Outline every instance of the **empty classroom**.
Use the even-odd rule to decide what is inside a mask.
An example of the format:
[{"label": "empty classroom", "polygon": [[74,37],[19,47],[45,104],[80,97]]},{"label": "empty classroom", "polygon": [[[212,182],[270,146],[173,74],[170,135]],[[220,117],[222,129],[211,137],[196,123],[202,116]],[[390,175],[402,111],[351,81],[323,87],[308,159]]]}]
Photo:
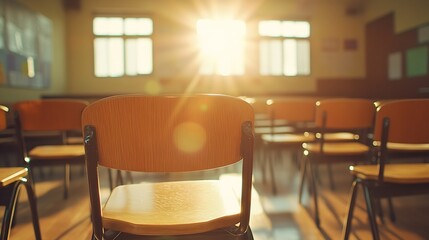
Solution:
[{"label": "empty classroom", "polygon": [[44,239],[53,240],[100,239],[208,239],[302,240],[313,239],[429,239],[429,50],[429,2],[424,0],[133,0],[0,0],[0,199],[1,239]]}]

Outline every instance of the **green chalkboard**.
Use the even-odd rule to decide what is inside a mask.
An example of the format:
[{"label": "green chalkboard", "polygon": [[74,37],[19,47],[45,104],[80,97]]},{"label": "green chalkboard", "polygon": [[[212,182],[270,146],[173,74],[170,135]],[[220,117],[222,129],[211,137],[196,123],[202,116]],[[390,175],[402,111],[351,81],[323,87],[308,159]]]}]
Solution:
[{"label": "green chalkboard", "polygon": [[406,51],[406,72],[408,77],[424,76],[427,75],[428,69],[428,49],[425,45],[421,47],[413,48]]}]

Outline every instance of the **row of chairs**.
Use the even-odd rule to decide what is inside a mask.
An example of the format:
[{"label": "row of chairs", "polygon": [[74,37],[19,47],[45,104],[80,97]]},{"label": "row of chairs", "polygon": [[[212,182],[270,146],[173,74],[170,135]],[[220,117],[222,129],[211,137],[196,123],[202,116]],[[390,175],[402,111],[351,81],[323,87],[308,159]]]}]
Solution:
[{"label": "row of chairs", "polygon": [[[307,98],[295,98],[270,101],[268,107],[272,125],[269,133],[266,126],[258,127],[255,130],[266,149],[270,151],[287,149],[297,153],[297,157],[304,156],[299,161],[301,168],[301,180],[299,194],[300,203],[306,174],[308,173],[315,207],[315,223],[320,227],[317,196],[316,172],[314,166],[320,164],[328,164],[350,162],[354,165],[349,168],[354,179],[348,214],[344,224],[343,238],[347,239],[349,235],[351,222],[356,196],[356,189],[360,183],[363,187],[374,240],[379,238],[374,211],[374,200],[378,207],[380,198],[389,198],[392,220],[394,217],[390,197],[415,193],[429,193],[429,164],[423,163],[396,164],[386,163],[394,158],[427,157],[429,152],[429,129],[426,125],[429,120],[429,99],[413,99],[377,102],[365,99],[354,99],[344,98],[316,100]],[[280,119],[287,121],[289,129],[274,122],[280,123]],[[276,192],[274,175],[271,171],[274,192]],[[328,172],[332,188],[333,188],[332,173]],[[274,159],[268,159],[268,163],[272,166]]]},{"label": "row of chairs", "polygon": [[[6,166],[1,168],[1,177],[2,205],[6,206],[5,215],[3,219],[1,239],[8,239],[10,233],[10,229],[14,220],[15,211],[21,186],[25,186],[32,213],[36,240],[40,239],[41,235],[39,226],[34,185],[35,178],[34,173],[36,167],[47,166],[64,166],[64,198],[68,199],[70,180],[70,164],[84,164],[84,158],[85,154],[82,140],[79,144],[68,144],[67,138],[67,134],[72,132],[80,134],[81,130],[81,115],[87,103],[83,101],[73,101],[65,100],[45,101],[35,100],[33,101],[25,101],[19,102],[13,105],[12,110],[5,106],[0,106],[0,130],[9,130],[9,132],[1,135],[7,140],[3,142],[8,148],[12,148],[15,154],[17,161],[12,167],[9,162]],[[36,138],[42,140],[53,137],[54,141],[48,141],[44,144],[38,143],[34,144],[31,140]]]},{"label": "row of chairs", "polygon": [[[85,102],[73,100],[38,100],[21,102],[14,105],[13,110],[17,115],[16,128],[20,144],[25,148],[25,135],[30,131],[57,131],[62,132],[83,131],[84,145],[71,145],[64,142],[59,145],[37,146],[23,152],[26,165],[22,168],[9,170],[20,170],[19,175],[15,174],[15,182],[26,183],[26,174],[29,174],[27,187],[33,207],[36,201],[32,191],[34,184],[33,172],[35,166],[61,164],[65,166],[64,197],[68,197],[68,189],[70,164],[86,162],[93,229],[92,239],[137,239],[141,235],[155,236],[178,235],[178,239],[253,239],[252,233],[249,227],[253,161],[253,133],[254,113],[250,104],[238,98],[220,95],[164,96],[125,95],[106,98],[95,102],[89,105]],[[143,172],[180,172],[197,171],[222,167],[237,163],[241,164],[241,192],[231,189],[231,184],[222,179],[216,180],[178,181],[170,182],[149,182],[117,186],[111,192],[107,201],[102,203],[100,188],[100,167],[110,169]],[[41,239],[36,207],[33,214],[36,237]],[[2,233],[2,238],[7,239],[8,234]]]},{"label": "row of chairs", "polygon": [[[66,107],[52,104],[58,101],[49,100],[28,102],[17,104],[14,109],[19,114],[18,129],[35,130],[38,124],[46,123],[57,131],[70,130],[61,127],[62,117],[78,119],[78,130],[84,129],[85,150],[91,203],[94,239],[132,237],[139,235],[184,235],[195,234],[196,240],[207,233],[214,239],[253,239],[249,226],[252,179],[254,111],[248,103],[237,98],[218,95],[207,95],[164,97],[130,95],[107,98],[82,107],[74,117],[66,113],[55,115]],[[354,126],[350,136],[361,136],[358,142],[375,153],[379,165],[354,166],[351,171],[355,175],[348,216],[344,229],[344,238],[348,237],[358,183],[363,185],[367,206],[374,238],[378,238],[372,199],[390,196],[406,190],[412,193],[427,191],[427,164],[397,166],[384,163],[390,150],[396,147],[402,152],[420,147],[419,152],[425,154],[429,136],[421,125],[429,120],[429,114],[425,113],[429,106],[428,100],[407,100],[383,103],[375,113],[374,107],[375,130],[370,142],[366,141],[369,131],[363,134]],[[238,196],[233,192],[228,192],[222,182],[214,181],[148,183],[115,187],[107,203],[101,205],[99,166],[128,171],[173,172],[194,171],[219,167],[235,163],[242,160],[242,191]],[[344,124],[346,118],[357,119],[352,117],[366,114],[359,106],[349,114],[340,114],[334,120],[329,113],[330,105],[320,101],[317,107],[322,113],[312,126],[295,126],[296,130],[317,127],[321,137],[314,136],[318,142],[307,143],[305,159],[301,170],[317,162],[312,156],[329,153],[331,141],[325,141],[333,131],[325,128],[336,122],[341,126],[333,128],[343,133],[349,126]],[[27,115],[30,123],[25,124],[24,110],[31,112],[43,112],[45,116]],[[26,155],[31,177],[32,165],[39,155]],[[348,112],[360,100],[355,99],[341,108]],[[380,121],[384,123],[384,131],[376,131]],[[414,172],[412,178],[403,173],[403,169]],[[311,171],[313,192],[316,197],[313,171]],[[342,139],[338,144],[344,144],[350,148],[350,143]],[[25,172],[16,179],[24,182]],[[401,138],[414,138],[409,143]],[[72,159],[60,163],[71,164]],[[62,100],[68,104],[77,101]],[[53,158],[40,161],[47,162]],[[379,144],[365,145],[374,142]]]}]

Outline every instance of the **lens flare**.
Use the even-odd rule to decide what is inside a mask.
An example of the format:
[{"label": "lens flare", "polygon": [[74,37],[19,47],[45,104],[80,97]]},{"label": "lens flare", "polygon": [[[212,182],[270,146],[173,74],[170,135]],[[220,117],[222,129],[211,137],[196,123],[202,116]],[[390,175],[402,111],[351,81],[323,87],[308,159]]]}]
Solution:
[{"label": "lens flare", "polygon": [[185,122],[180,124],[175,128],[174,135],[174,142],[179,150],[188,153],[193,153],[197,152],[205,146],[206,140],[206,132],[204,128],[200,125],[196,123],[190,122]]}]

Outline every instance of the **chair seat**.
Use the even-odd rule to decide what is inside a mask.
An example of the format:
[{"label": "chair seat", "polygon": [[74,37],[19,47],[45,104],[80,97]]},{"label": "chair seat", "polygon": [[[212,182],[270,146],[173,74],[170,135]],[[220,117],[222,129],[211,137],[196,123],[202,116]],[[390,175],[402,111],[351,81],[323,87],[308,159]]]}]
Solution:
[{"label": "chair seat", "polygon": [[261,136],[262,140],[266,142],[273,143],[298,143],[300,144],[304,142],[311,142],[315,140],[315,136],[311,133],[305,132],[306,133],[298,134],[265,134]]},{"label": "chair seat", "polygon": [[273,127],[256,127],[254,131],[255,131],[255,134],[268,134],[272,133],[277,134],[289,133],[294,132],[295,128],[294,128],[290,126],[275,126]]},{"label": "chair seat", "polygon": [[[386,164],[384,170],[384,177],[382,181],[392,183],[402,183],[406,184],[417,183],[429,183],[429,163],[409,163],[407,164]],[[379,176],[379,165],[359,165],[350,167],[352,173],[362,179],[377,180]]]},{"label": "chair seat", "polygon": [[83,144],[83,137],[67,137],[66,140],[67,144]]},{"label": "chair seat", "polygon": [[127,185],[116,187],[109,198],[103,210],[103,224],[105,228],[120,231],[143,235],[178,235],[210,231],[232,226],[240,221],[240,205],[237,197],[234,193],[231,187],[217,180],[201,180],[199,181],[165,182],[161,183],[146,183]]},{"label": "chair seat", "polygon": [[[354,155],[364,154],[368,153],[369,149],[370,148],[366,145],[358,142],[326,142],[323,146],[323,154],[328,155],[341,155],[345,156]],[[304,144],[303,145],[304,149],[312,153],[318,153],[318,154],[322,153],[320,145],[320,143],[306,143]]]},{"label": "chair seat", "polygon": [[84,147],[83,145],[46,145],[42,146],[38,146],[33,148],[28,154],[28,155],[32,160],[43,159],[71,158],[76,157],[77,157],[86,155],[85,154]]},{"label": "chair seat", "polygon": [[13,144],[17,141],[12,137],[4,137],[0,138],[0,144]]},{"label": "chair seat", "polygon": [[263,119],[261,120],[256,120],[255,123],[255,127],[263,127],[280,126],[286,126],[290,123],[286,120],[282,119],[275,119],[274,121],[270,119]]},{"label": "chair seat", "polygon": [[[357,140],[359,139],[359,135],[351,133],[345,132],[338,132],[336,133],[325,133],[324,135],[324,139],[327,141],[344,141]],[[319,137],[318,135],[315,136]]]},{"label": "chair seat", "polygon": [[[387,143],[387,146],[388,150],[393,151],[429,151],[429,144],[415,144],[397,143]],[[375,146],[380,146],[380,141],[374,141],[373,144]]]},{"label": "chair seat", "polygon": [[21,167],[9,167],[7,168],[0,168],[0,187],[3,187],[9,185],[9,184],[19,180],[22,178],[27,176],[28,172],[29,171],[25,168]]}]

